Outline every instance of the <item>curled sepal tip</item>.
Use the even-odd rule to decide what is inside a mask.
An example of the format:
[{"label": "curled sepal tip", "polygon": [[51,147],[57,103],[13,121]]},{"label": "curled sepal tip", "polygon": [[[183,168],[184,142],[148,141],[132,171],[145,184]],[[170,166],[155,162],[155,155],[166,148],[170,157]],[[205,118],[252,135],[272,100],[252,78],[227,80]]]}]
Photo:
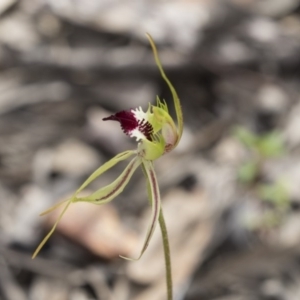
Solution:
[{"label": "curled sepal tip", "polygon": [[149,184],[150,189],[151,199],[152,212],[149,226],[147,232],[145,240],[139,256],[136,258],[127,258],[129,257],[119,256],[122,258],[127,260],[136,261],[140,259],[144,253],[147,248],[152,237],[156,226],[158,222],[159,214],[161,205],[160,194],[158,183],[155,172],[153,167],[153,163],[151,161],[143,160],[143,168]]}]

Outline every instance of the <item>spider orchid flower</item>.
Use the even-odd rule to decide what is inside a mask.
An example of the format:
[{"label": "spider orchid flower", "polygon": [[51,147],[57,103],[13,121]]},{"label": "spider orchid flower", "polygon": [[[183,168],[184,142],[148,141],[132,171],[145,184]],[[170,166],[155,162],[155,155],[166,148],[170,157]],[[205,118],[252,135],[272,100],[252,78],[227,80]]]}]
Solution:
[{"label": "spider orchid flower", "polygon": [[[145,240],[138,259],[140,258],[146,249],[152,236],[157,223],[161,207],[160,193],[156,175],[154,170],[153,163],[156,159],[169,152],[179,143],[183,129],[183,120],[180,101],[174,88],[165,74],[158,56],[157,49],[151,36],[147,34],[150,43],[153,51],[155,60],[161,75],[169,87],[173,98],[177,119],[177,127],[169,113],[167,105],[165,101],[162,102],[158,97],[156,105],[149,104],[147,111],[145,113],[141,108],[126,110],[122,111],[103,119],[105,121],[110,120],[119,122],[124,133],[130,137],[136,138],[137,146],[137,150],[130,150],[120,153],[98,168],[80,187],[71,198],[57,204],[41,214],[44,215],[55,209],[65,202],[66,204],[53,227],[37,248],[33,255],[35,257],[53,233],[70,204],[78,202],[87,202],[100,205],[110,202],[123,191],[137,168],[141,166],[149,184],[150,189],[152,212],[148,230]],[[86,188],[91,182],[118,163],[131,157],[134,156],[125,169],[115,181],[99,189],[90,195],[85,197],[79,197],[80,192]]]}]

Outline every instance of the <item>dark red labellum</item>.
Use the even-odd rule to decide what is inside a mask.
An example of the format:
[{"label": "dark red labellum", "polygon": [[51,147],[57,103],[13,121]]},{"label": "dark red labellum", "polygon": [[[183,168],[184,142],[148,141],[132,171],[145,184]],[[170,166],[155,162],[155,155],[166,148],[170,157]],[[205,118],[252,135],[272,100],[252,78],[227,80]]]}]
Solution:
[{"label": "dark red labellum", "polygon": [[137,120],[134,114],[131,110],[127,111],[122,111],[103,119],[104,121],[109,120],[117,121],[120,122],[121,127],[124,133],[129,136],[132,137],[131,132],[136,129],[143,133],[145,137],[149,140],[151,140],[151,136],[153,132],[153,128],[151,124],[143,119],[142,121]]}]

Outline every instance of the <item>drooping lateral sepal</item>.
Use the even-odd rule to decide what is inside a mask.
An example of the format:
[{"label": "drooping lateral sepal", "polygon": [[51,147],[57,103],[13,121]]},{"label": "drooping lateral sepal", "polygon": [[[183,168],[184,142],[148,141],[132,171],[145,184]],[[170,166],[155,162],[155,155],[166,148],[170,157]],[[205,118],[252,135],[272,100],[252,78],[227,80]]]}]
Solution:
[{"label": "drooping lateral sepal", "polygon": [[133,258],[129,258],[122,256],[121,257],[128,260],[139,260],[142,256],[143,254],[146,250],[152,237],[158,221],[161,205],[160,193],[157,179],[153,166],[153,162],[151,161],[143,160],[142,162],[145,175],[149,184],[150,189],[151,201],[151,205],[152,211],[149,225],[144,243],[139,256],[135,259]]}]

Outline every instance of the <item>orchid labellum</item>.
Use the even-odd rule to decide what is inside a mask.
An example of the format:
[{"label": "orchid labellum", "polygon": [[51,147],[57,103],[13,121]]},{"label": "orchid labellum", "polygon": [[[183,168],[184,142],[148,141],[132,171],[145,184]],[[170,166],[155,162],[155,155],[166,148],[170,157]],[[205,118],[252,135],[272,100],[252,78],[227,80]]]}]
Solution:
[{"label": "orchid labellum", "polygon": [[[180,101],[174,88],[164,72],[158,56],[156,47],[151,36],[147,34],[149,40],[153,51],[156,63],[163,78],[169,87],[173,98],[177,119],[177,128],[168,110],[166,102],[161,100],[157,97],[156,105],[149,104],[149,106],[145,112],[141,108],[126,110],[122,111],[103,119],[105,121],[110,120],[119,122],[124,133],[130,137],[136,138],[137,142],[137,150],[130,150],[120,153],[100,167],[91,175],[69,199],[57,204],[40,215],[43,215],[52,211],[64,203],[66,204],[53,227],[37,248],[33,255],[35,257],[52,234],[61,219],[70,205],[77,202],[87,202],[100,205],[110,202],[123,191],[136,169],[141,166],[148,181],[149,193],[151,199],[152,213],[148,231],[142,248],[138,258],[140,258],[146,249],[152,236],[160,215],[161,207],[160,193],[156,175],[154,170],[153,163],[156,159],[169,152],[179,143],[183,129],[183,120]],[[80,192],[86,188],[91,182],[118,163],[127,159],[133,157],[125,169],[116,180],[108,185],[101,188],[90,195],[85,197],[79,196]]]}]

